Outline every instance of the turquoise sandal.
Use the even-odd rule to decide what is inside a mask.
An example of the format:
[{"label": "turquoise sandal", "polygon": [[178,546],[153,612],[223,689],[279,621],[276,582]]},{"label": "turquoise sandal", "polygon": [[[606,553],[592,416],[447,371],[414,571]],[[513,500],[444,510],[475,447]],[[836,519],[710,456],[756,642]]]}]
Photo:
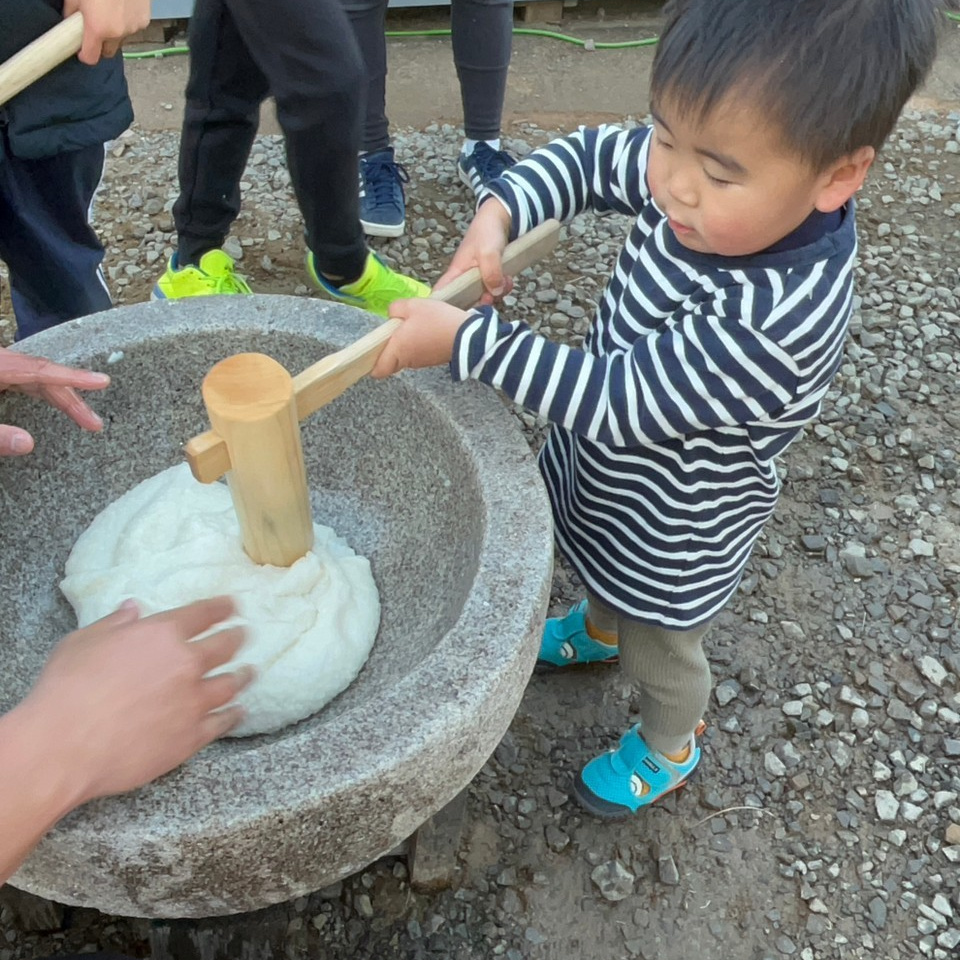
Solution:
[{"label": "turquoise sandal", "polygon": [[695,740],[706,729],[702,720],[690,740],[690,756],[684,763],[676,763],[669,760],[661,753],[650,748],[640,732],[639,724],[634,726],[621,737],[619,747],[589,762],[578,776],[574,784],[574,795],[584,808],[598,817],[613,819],[626,817],[684,785],[699,763],[701,752]]},{"label": "turquoise sandal", "polygon": [[585,615],[588,601],[584,600],[571,608],[565,617],[548,619],[545,624],[538,660],[539,664],[561,667],[594,663],[612,663],[618,661],[618,647],[601,643],[590,637],[586,631]]}]

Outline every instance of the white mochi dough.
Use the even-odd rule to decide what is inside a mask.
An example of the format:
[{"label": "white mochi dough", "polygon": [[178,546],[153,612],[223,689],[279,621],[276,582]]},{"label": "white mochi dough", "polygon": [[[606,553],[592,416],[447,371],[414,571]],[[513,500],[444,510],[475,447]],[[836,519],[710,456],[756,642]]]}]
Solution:
[{"label": "white mochi dough", "polygon": [[238,522],[227,486],[221,483],[202,484],[194,480],[185,462],[152,476],[106,507],[79,537],[67,561],[61,589],[74,608],[81,628],[110,613],[128,598],[135,598],[144,616],[217,595],[228,594],[235,598],[239,616],[229,621],[247,627],[247,641],[226,669],[251,663],[258,677],[238,698],[248,716],[230,735],[243,736],[277,730],[315,713],[353,681],[370,653],[380,622],[379,596],[367,559],[359,556],[328,527],[316,525],[313,550],[289,568],[255,564],[243,550]]}]

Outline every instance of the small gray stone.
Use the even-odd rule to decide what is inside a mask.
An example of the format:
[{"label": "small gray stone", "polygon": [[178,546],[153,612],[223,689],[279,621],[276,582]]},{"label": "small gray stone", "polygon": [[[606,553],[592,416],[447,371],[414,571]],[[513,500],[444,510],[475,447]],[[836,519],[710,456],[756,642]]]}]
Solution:
[{"label": "small gray stone", "polygon": [[740,686],[735,680],[729,679],[723,681],[716,686],[715,690],[715,694],[718,704],[722,707],[727,705],[737,697],[740,691]]},{"label": "small gray stone", "polygon": [[222,248],[230,257],[236,261],[242,261],[244,254],[243,247],[237,237],[229,236],[223,244]]},{"label": "small gray stone", "polygon": [[849,575],[862,579],[872,577],[876,571],[873,560],[866,557],[861,546],[856,548],[847,548],[841,551],[839,557]]},{"label": "small gray stone", "polygon": [[853,752],[846,744],[841,741],[829,741],[827,744],[827,750],[839,770],[843,772],[847,770],[852,762],[853,758]]},{"label": "small gray stone", "polygon": [[776,946],[778,951],[785,956],[793,956],[797,951],[797,947],[793,940],[784,935],[779,935],[776,940]]},{"label": "small gray stone", "polygon": [[923,676],[937,687],[941,687],[946,679],[948,672],[936,659],[928,655],[924,655],[917,662],[917,666]]},{"label": "small gray stone", "polygon": [[598,888],[603,898],[609,901],[620,901],[631,895],[634,890],[635,876],[617,859],[598,865],[591,873],[591,879]]},{"label": "small gray stone", "polygon": [[869,908],[869,913],[870,919],[876,929],[880,930],[886,925],[887,917],[887,906],[881,898],[877,896],[870,901]]},{"label": "small gray stone", "polygon": [[901,805],[900,814],[904,820],[910,823],[915,823],[919,820],[923,813],[922,807],[904,800]]},{"label": "small gray stone", "polygon": [[658,875],[661,883],[670,886],[675,886],[679,884],[680,880],[679,872],[673,857],[669,855],[658,857]]},{"label": "small gray stone", "polygon": [[954,951],[960,944],[960,929],[950,928],[938,936],[937,941],[938,946],[948,951]]},{"label": "small gray stone", "polygon": [[562,831],[554,824],[548,824],[545,829],[545,839],[548,846],[553,852],[558,853],[565,849],[570,844],[570,839],[568,835]]},{"label": "small gray stone", "polygon": [[948,918],[953,916],[953,911],[949,901],[942,893],[938,893],[934,897],[932,904],[934,910],[941,915]]},{"label": "small gray stone", "polygon": [[781,777],[785,775],[788,770],[782,760],[778,757],[772,751],[768,751],[764,757],[764,768],[769,775],[776,777]]},{"label": "small gray stone", "polygon": [[878,817],[882,822],[891,822],[895,821],[900,809],[900,804],[892,792],[888,790],[879,790],[876,795],[875,800],[875,805]]},{"label": "small gray stone", "polygon": [[867,707],[867,701],[860,693],[849,686],[845,685],[840,688],[839,699],[842,703],[856,707]]}]

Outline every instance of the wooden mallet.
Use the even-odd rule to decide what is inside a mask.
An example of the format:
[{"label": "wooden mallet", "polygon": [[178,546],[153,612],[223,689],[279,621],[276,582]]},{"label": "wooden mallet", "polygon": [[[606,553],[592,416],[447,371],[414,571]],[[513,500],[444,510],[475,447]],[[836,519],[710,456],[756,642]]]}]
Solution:
[{"label": "wooden mallet", "polygon": [[[202,392],[212,429],[187,441],[185,455],[195,478],[205,484],[226,476],[239,521],[243,546],[256,563],[290,567],[313,546],[313,530],[299,422],[330,402],[372,370],[385,344],[402,322],[393,318],[345,348],[327,356],[294,377],[272,357],[254,353],[236,354],[217,363],[203,380]],[[556,244],[561,224],[551,219],[507,246],[503,256],[503,272],[513,276],[547,255]],[[478,301],[483,291],[479,270],[472,269],[441,290],[433,291],[431,297],[466,309]]]}]

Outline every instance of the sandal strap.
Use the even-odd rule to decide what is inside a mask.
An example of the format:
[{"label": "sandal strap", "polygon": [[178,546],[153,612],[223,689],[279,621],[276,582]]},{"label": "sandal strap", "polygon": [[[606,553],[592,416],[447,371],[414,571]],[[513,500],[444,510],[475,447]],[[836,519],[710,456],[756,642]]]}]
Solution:
[{"label": "sandal strap", "polygon": [[[624,776],[637,776],[647,786],[652,797],[660,796],[689,775],[696,762],[680,765],[669,760],[659,752],[652,749],[647,743],[640,732],[639,725],[635,725],[621,738],[620,747],[610,758],[612,766]],[[694,760],[694,751],[691,750],[691,760]]]},{"label": "sandal strap", "polygon": [[540,654],[540,661],[557,666],[602,662],[614,660],[618,655],[618,648],[601,643],[590,637],[586,630],[586,619],[587,601],[583,600],[571,608],[566,617],[547,620],[545,625]]}]

